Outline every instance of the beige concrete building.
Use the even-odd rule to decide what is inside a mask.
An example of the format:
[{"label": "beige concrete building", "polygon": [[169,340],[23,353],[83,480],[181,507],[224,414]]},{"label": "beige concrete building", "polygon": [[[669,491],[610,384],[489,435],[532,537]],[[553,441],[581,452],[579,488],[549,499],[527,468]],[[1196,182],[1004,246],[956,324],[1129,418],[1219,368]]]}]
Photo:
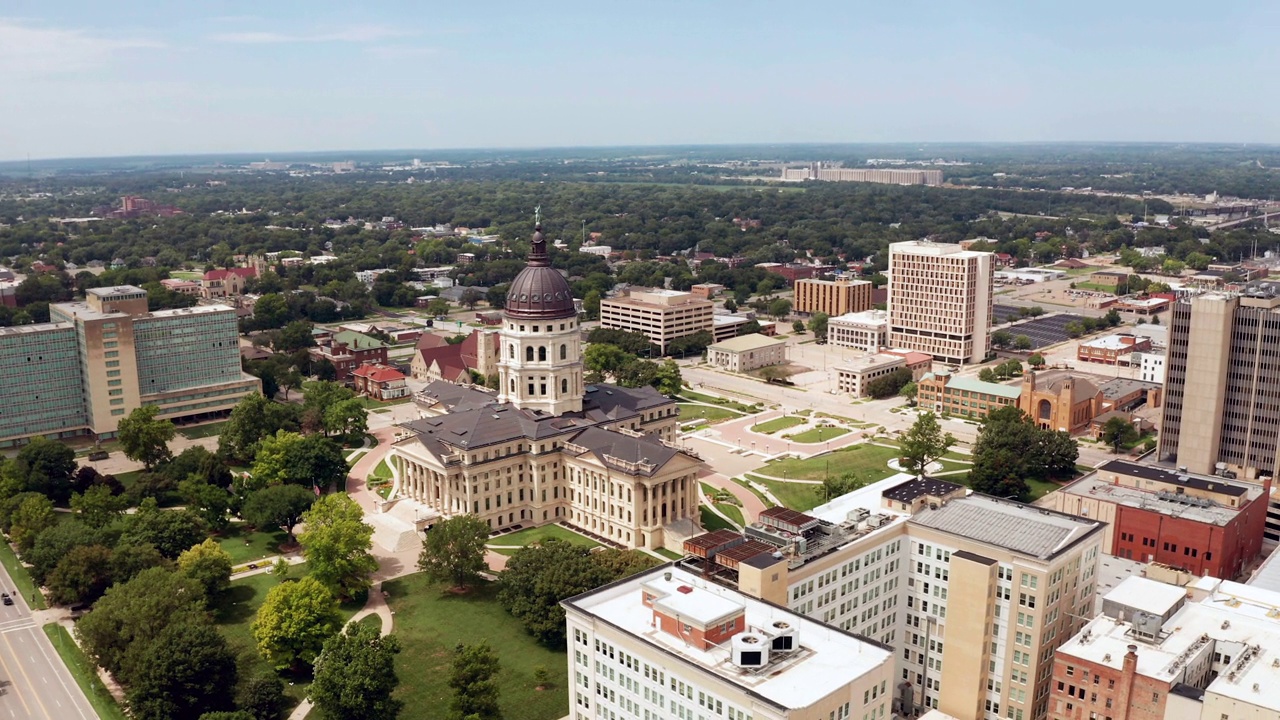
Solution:
[{"label": "beige concrete building", "polygon": [[785,340],[771,338],[758,334],[750,334],[715,343],[707,348],[707,361],[710,365],[738,373],[745,373],[765,366],[783,364],[787,362]]},{"label": "beige concrete building", "polygon": [[632,331],[644,334],[665,353],[668,345],[672,340],[705,331],[712,331],[713,323],[712,319],[714,304],[710,301],[686,292],[659,289],[655,290],[634,290],[627,296],[602,300],[600,314],[602,327]]},{"label": "beige concrete building", "polygon": [[912,716],[932,707],[959,718],[1031,720],[1046,717],[1054,650],[1079,630],[1091,615],[1105,523],[966,492],[965,487],[940,480],[900,475],[854,491],[804,514],[776,507],[765,512],[736,542],[700,543],[698,538],[686,542],[686,564],[691,570],[814,619],[895,647],[895,713]]},{"label": "beige concrete building", "polygon": [[1234,473],[1242,477],[1277,476],[1280,433],[1280,404],[1275,399],[1280,390],[1280,377],[1272,367],[1275,348],[1280,346],[1280,284],[1263,282],[1251,285],[1245,293],[1216,292],[1179,300],[1172,307],[1165,367],[1165,406],[1158,448],[1159,458],[1200,474]]},{"label": "beige concrete building", "polygon": [[667,565],[564,601],[571,693],[569,718],[576,720],[607,718],[770,720],[819,720],[891,717],[895,681],[892,649],[715,583],[677,566]]},{"label": "beige concrete building", "polygon": [[993,299],[993,265],[991,253],[960,249],[959,245],[934,243],[926,241],[909,241],[890,244],[888,312],[890,346],[926,352],[939,361],[955,364],[980,362],[989,354]]},{"label": "beige concrete building", "polygon": [[904,357],[882,353],[867,356],[835,367],[838,390],[860,398],[867,396],[867,387],[870,382],[889,375],[902,368],[906,368],[907,362]]},{"label": "beige concrete building", "polygon": [[877,352],[888,345],[888,313],[881,310],[865,310],[831,317],[828,321],[828,343],[837,347],[848,347],[871,353]]},{"label": "beige concrete building", "polygon": [[794,288],[793,310],[798,313],[811,314],[821,312],[833,317],[868,310],[872,307],[872,283],[868,281],[847,279],[823,280],[809,278],[796,280]]}]

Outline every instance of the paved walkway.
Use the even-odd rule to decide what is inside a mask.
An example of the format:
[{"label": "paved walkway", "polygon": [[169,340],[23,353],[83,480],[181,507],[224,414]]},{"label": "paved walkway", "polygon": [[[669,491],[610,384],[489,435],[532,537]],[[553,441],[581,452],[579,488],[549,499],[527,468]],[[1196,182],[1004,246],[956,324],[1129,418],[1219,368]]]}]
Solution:
[{"label": "paved walkway", "polygon": [[761,512],[765,510],[766,506],[762,500],[748,489],[734,482],[722,474],[715,472],[700,476],[699,480],[713,487],[727,491],[739,500],[745,520],[749,523],[755,522]]}]

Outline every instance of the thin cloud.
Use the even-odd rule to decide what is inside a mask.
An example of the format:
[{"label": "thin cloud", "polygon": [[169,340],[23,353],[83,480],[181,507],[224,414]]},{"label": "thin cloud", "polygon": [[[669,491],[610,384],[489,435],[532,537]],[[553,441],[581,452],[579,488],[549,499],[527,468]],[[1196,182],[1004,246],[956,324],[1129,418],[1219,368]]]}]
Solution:
[{"label": "thin cloud", "polygon": [[412,34],[393,27],[378,25],[359,25],[332,32],[294,33],[284,33],[269,31],[252,31],[214,34],[211,39],[218,42],[240,44],[332,43],[366,43],[407,36]]},{"label": "thin cloud", "polygon": [[144,38],[114,37],[101,37],[79,29],[36,27],[0,17],[0,74],[15,78],[30,78],[84,71],[101,65],[112,56],[127,51],[164,48],[164,43]]}]

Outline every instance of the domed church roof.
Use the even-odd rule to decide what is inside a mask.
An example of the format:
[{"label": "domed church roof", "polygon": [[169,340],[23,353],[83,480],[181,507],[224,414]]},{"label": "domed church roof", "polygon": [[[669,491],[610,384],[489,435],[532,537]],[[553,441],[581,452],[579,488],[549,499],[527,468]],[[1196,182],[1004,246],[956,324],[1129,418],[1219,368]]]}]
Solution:
[{"label": "domed church roof", "polygon": [[504,310],[506,317],[514,319],[537,320],[559,319],[573,317],[577,314],[573,298],[566,279],[550,265],[546,242],[540,224],[535,229],[526,268],[520,272],[510,286]]}]

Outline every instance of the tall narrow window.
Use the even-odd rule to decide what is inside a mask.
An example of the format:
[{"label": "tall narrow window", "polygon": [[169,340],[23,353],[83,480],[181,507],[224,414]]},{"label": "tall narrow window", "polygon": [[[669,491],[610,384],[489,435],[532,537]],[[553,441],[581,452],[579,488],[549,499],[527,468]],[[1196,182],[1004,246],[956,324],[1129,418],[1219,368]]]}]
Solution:
[{"label": "tall narrow window", "polygon": [[516,359],[516,349],[514,344],[509,344],[509,355],[510,359]]},{"label": "tall narrow window", "polygon": [[547,361],[547,348],[544,346],[538,348],[538,357],[539,361]]},{"label": "tall narrow window", "polygon": [[567,345],[563,344],[560,347],[560,360],[567,360]]},{"label": "tall narrow window", "polygon": [[526,361],[532,362],[534,358],[534,350],[532,346],[526,347]]},{"label": "tall narrow window", "polygon": [[561,394],[568,394],[568,383],[567,379],[561,379]]}]

